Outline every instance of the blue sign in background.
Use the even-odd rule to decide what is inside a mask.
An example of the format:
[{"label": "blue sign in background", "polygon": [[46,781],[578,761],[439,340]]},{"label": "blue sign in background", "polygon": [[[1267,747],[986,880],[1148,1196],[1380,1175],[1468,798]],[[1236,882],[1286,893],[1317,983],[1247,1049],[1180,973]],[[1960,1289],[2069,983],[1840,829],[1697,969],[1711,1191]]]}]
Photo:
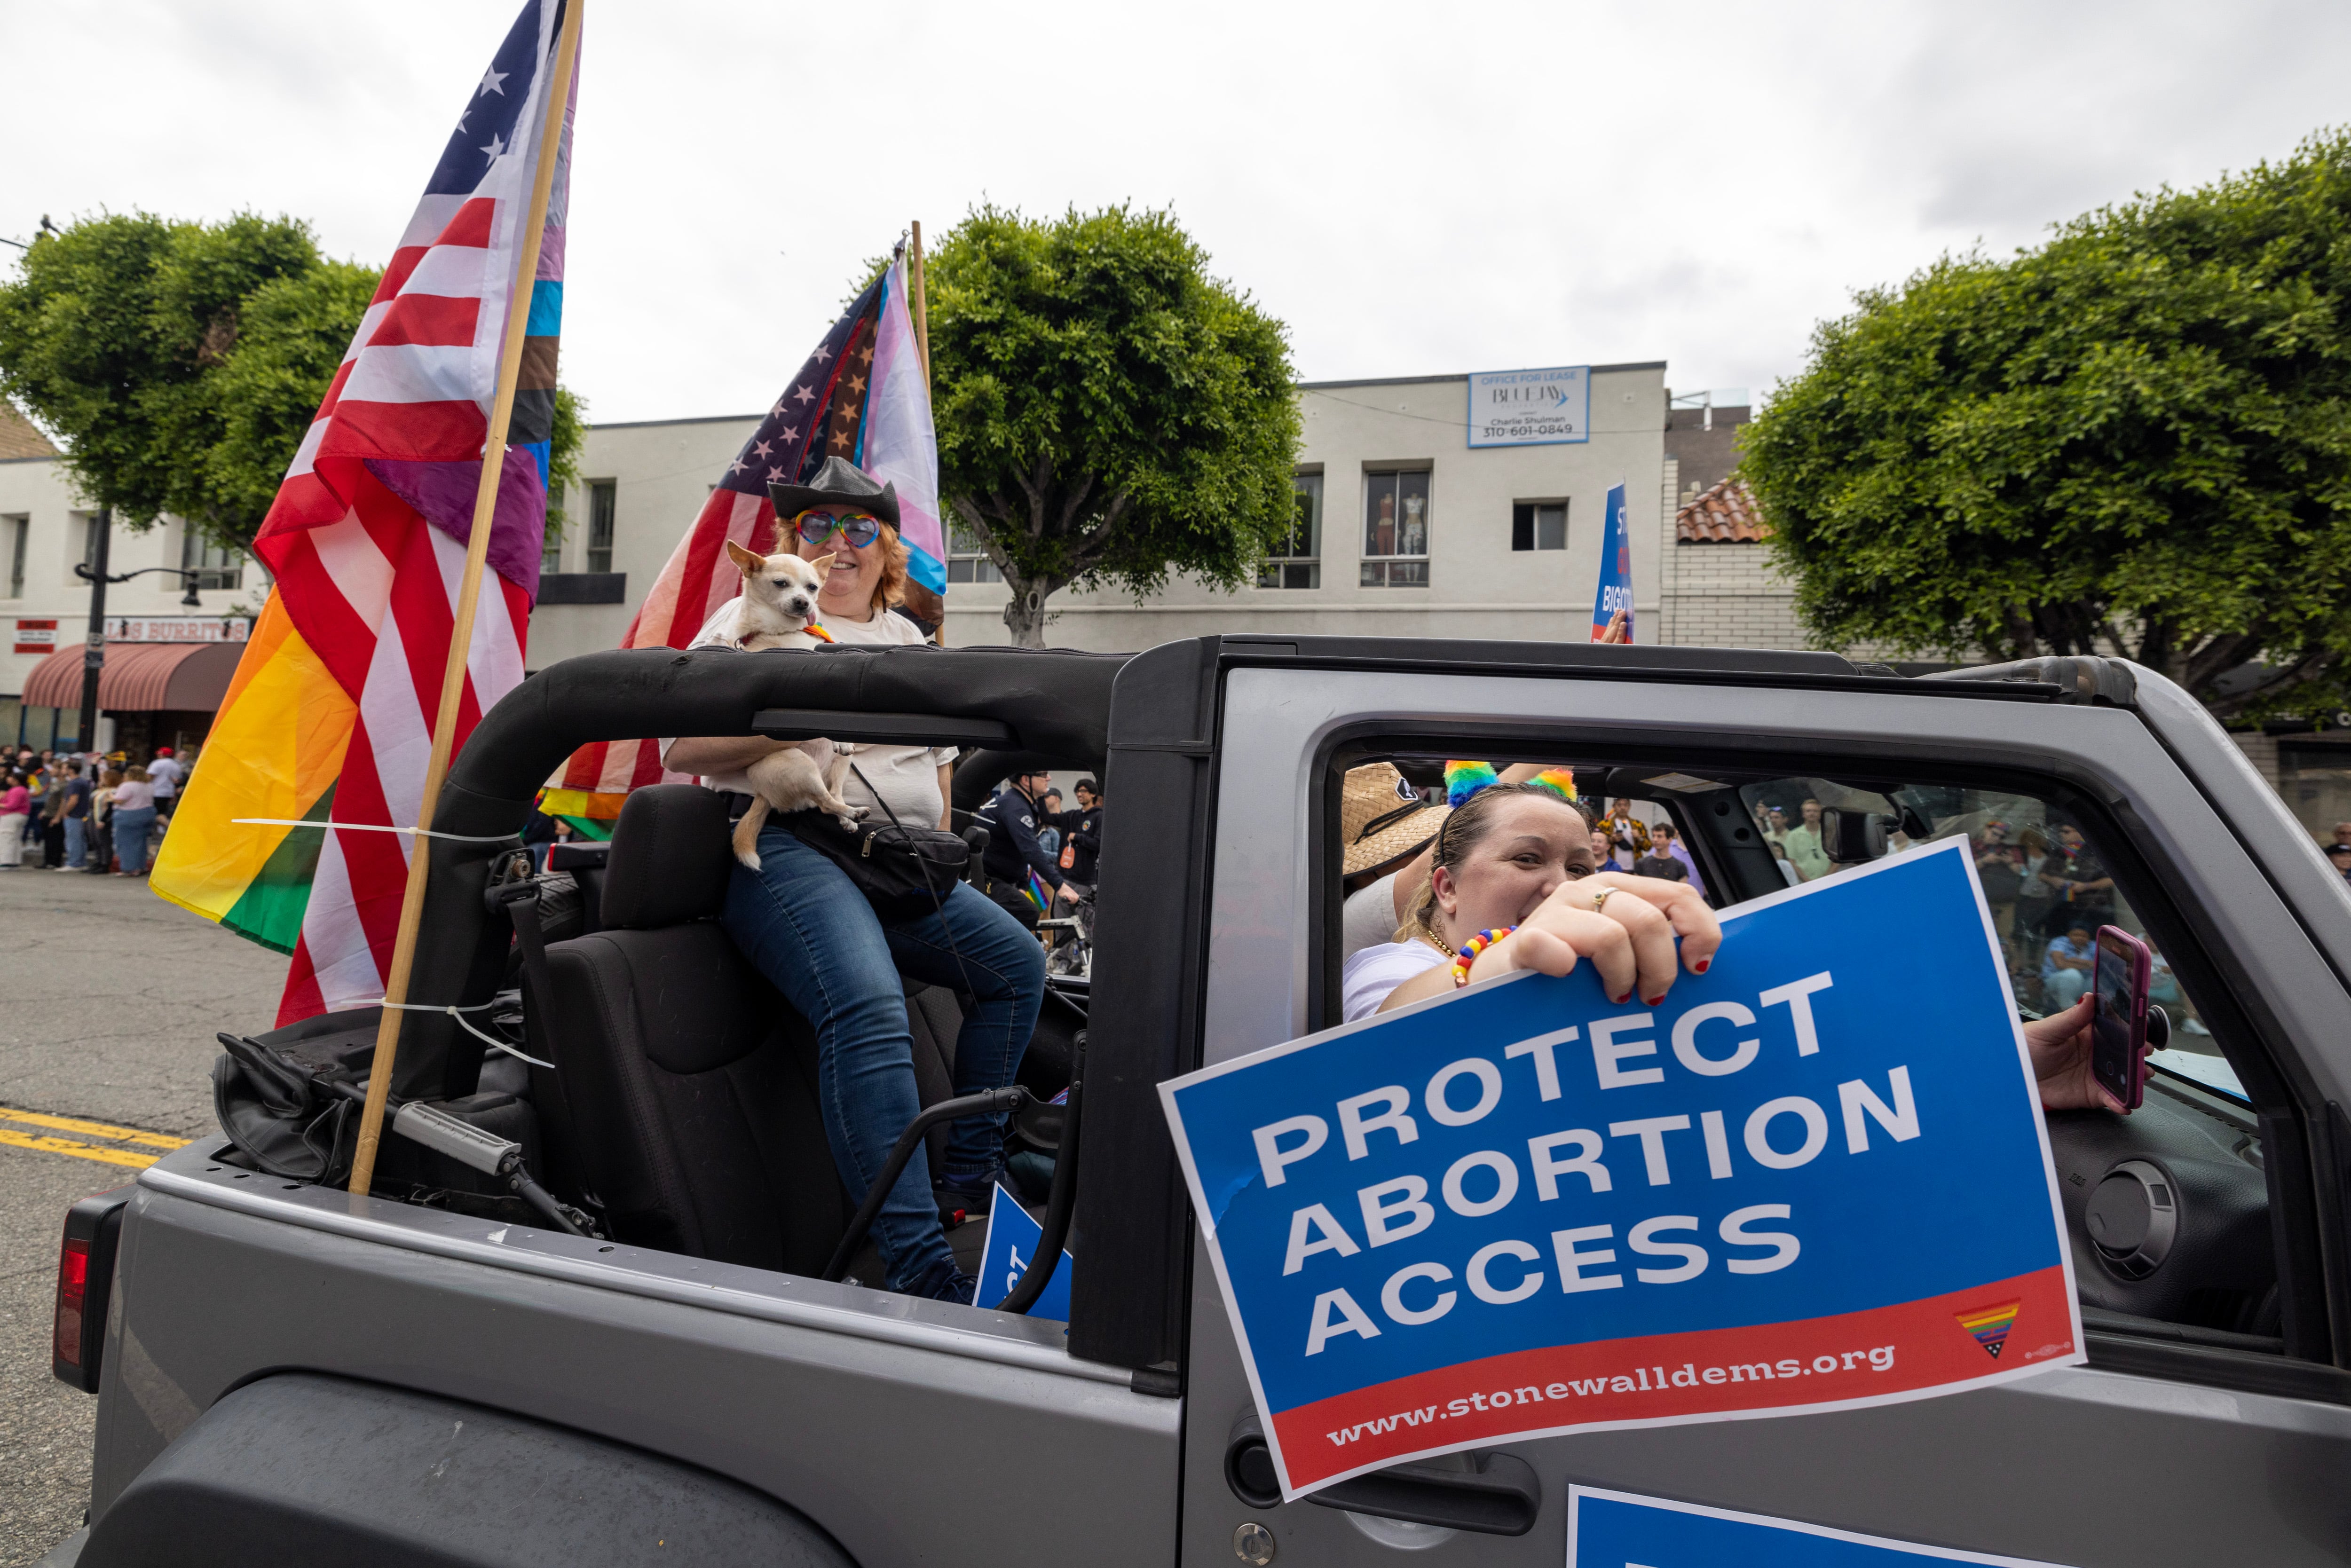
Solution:
[{"label": "blue sign in background", "polygon": [[1708,1568],[1734,1563],[1743,1568],[1894,1568],[1929,1562],[1991,1565],[1995,1568],[2049,1568],[2016,1559],[1919,1546],[1888,1539],[1830,1531],[1755,1515],[1708,1510],[1578,1487],[1571,1490],[1571,1542],[1567,1568],[1625,1568],[1628,1563],[1659,1568]]},{"label": "blue sign in background", "polygon": [[1622,482],[1606,491],[1600,565],[1592,624],[1592,639],[1597,641],[1606,632],[1616,612],[1622,611],[1626,618],[1625,643],[1635,642],[1634,588],[1630,552],[1625,486]]},{"label": "blue sign in background", "polygon": [[[1026,1212],[1015,1196],[999,1182],[995,1188],[974,1301],[989,1309],[1006,1298],[1037,1258],[1043,1237],[1041,1225]],[[1028,1313],[1029,1317],[1067,1322],[1069,1316],[1074,1260],[1065,1249],[1052,1278]]]},{"label": "blue sign in background", "polygon": [[[1730,911],[1711,971],[1678,978],[1662,1005],[1611,1003],[1587,964],[1563,978],[1521,974],[1165,1085],[1269,1411],[1280,1411],[1399,1377],[1522,1349],[1815,1318],[1928,1298],[2062,1265],[2066,1253],[2046,1173],[2036,1096],[1963,841],[1956,840]],[[1826,1134],[1806,1162],[1781,1169],[1758,1160],[1745,1131],[1758,1109],[1782,1098],[1816,1105]],[[1430,1222],[1416,1234],[1373,1246],[1359,1193],[1406,1176],[1425,1181]],[[1516,1196],[1489,1215],[1456,1213],[1442,1186],[1457,1161],[1485,1153],[1515,1166]],[[1571,1171],[1546,1200],[1531,1166],[1529,1140],[1576,1129],[1592,1134],[1609,1190]],[[1556,1274],[1553,1232],[1605,1224],[1614,1260],[1584,1272],[1622,1277],[1621,1287],[1564,1293]],[[1796,1260],[1771,1272],[1735,1272],[1729,1260],[1770,1260],[1772,1247],[1727,1245],[1718,1228],[1733,1210],[1784,1203],[1791,1216],[1748,1226],[1799,1239]],[[1338,1103],[1391,1086],[1406,1091],[1414,1141],[1375,1125],[1353,1159]],[[1635,1269],[1669,1271],[1681,1259],[1629,1250],[1631,1227],[1661,1215],[1698,1220],[1656,1239],[1702,1247],[1708,1266],[1678,1283],[1640,1282]],[[1858,1082],[1880,1105],[1898,1109],[1892,1070],[1906,1069],[1917,1134],[1901,1140],[1864,1109],[1865,1152],[1852,1152],[1841,1085]],[[1443,1317],[1406,1326],[1382,1311],[1382,1288],[1401,1268],[1425,1260],[1451,1270],[1448,1282],[1419,1281],[1400,1299],[1425,1312],[1441,1288],[1458,1296]],[[1256,1132],[1309,1115],[1328,1128],[1322,1145],[1268,1181]],[[1479,1248],[1514,1239],[1534,1249],[1533,1260],[1500,1260],[1487,1278],[1503,1294],[1531,1274],[1547,1280],[1523,1300],[1497,1304],[1472,1294],[1464,1270]],[[1317,1296],[1343,1288],[1381,1332],[1335,1334],[1306,1354]],[[1751,1025],[1718,1014],[1694,1026],[1690,1047],[1709,1066],[1752,1055],[1736,1071],[1692,1071],[1673,1044],[1677,1023],[1695,1010],[1729,1003],[1752,1015]],[[1430,1080],[1456,1062],[1446,1092],[1450,1116],[1480,1103],[1487,1068],[1500,1080],[1500,1098],[1479,1118],[1448,1126],[1429,1110]],[[1350,1254],[1311,1222],[1305,1238],[1327,1244],[1285,1273],[1298,1213],[1316,1204],[1346,1233]],[[1764,1150],[1782,1161],[1809,1142],[1802,1112],[1785,1108],[1764,1127]],[[1537,1053],[1507,1048],[1573,1028],[1576,1037],[1552,1049],[1559,1097],[1543,1099]],[[1763,1004],[1761,993],[1803,981],[1818,1049],[1805,1055],[1793,1003]],[[1498,1197],[1500,1174],[1490,1160],[1459,1180],[1464,1207]],[[1720,1112],[1729,1174],[1719,1176],[1701,1118]],[[1687,1115],[1689,1128],[1644,1134],[1625,1124]],[[1617,1087],[1603,1087],[1594,1029],[1604,1035]],[[1311,1134],[1274,1136],[1277,1152],[1301,1147]]]}]

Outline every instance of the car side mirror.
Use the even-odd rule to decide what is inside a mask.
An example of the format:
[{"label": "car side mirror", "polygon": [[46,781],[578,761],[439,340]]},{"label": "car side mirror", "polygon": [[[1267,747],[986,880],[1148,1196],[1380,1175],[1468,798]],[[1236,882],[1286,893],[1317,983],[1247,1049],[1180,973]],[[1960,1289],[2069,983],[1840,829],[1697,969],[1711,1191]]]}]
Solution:
[{"label": "car side mirror", "polygon": [[1884,856],[1887,851],[1887,819],[1882,815],[1850,810],[1824,809],[1822,813],[1821,835],[1822,848],[1832,862],[1845,863],[1865,862]]}]

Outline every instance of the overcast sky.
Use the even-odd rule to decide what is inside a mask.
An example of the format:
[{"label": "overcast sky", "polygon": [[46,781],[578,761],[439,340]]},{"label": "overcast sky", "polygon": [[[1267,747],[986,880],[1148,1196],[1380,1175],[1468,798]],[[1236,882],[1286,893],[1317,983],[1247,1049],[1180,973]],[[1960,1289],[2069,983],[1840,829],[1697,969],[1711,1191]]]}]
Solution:
[{"label": "overcast sky", "polygon": [[[1813,324],[1844,310],[1853,288],[1898,279],[1946,251],[2032,245],[2052,222],[2167,183],[2183,186],[2283,154],[2314,128],[2351,121],[2351,7],[2340,4],[1419,5],[1317,4],[832,5],[588,0],[561,373],[603,422],[744,413],[767,404],[836,313],[861,258],[881,253],[912,216],[936,235],[983,197],[1035,214],[1121,202],[1172,208],[1228,277],[1289,324],[1297,371],[1308,381],[1665,359],[1675,388],[1768,387],[1800,369]],[[40,219],[135,209],[213,220],[241,208],[308,218],[329,253],[380,266],[514,9],[506,0],[413,0],[368,5],[301,0],[0,0],[10,71],[0,235],[28,239]]]}]

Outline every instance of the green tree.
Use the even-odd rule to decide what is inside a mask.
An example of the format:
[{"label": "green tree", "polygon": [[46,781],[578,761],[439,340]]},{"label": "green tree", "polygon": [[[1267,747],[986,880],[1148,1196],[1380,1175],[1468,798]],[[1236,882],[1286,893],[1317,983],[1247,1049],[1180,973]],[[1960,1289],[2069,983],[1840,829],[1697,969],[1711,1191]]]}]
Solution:
[{"label": "green tree", "polygon": [[1004,617],[1017,645],[1041,646],[1047,599],[1064,586],[1106,584],[1144,595],[1182,571],[1220,587],[1238,587],[1293,519],[1292,469],[1300,431],[1284,326],[1207,271],[1207,257],[1168,214],[1114,209],[1037,222],[990,205],[977,209],[945,239],[928,263],[927,296],[942,494],[949,522],[978,540],[1013,591]]},{"label": "green tree", "polygon": [[191,504],[208,507],[207,528],[225,540],[249,548],[380,281],[378,270],[345,262],[320,260],[301,274],[269,280],[241,302],[238,340],[202,385],[202,396],[188,395],[212,440],[191,444],[202,454],[203,474],[192,476],[188,488],[196,494],[172,509],[192,517]]},{"label": "green tree", "polygon": [[[66,439],[68,465],[82,497],[141,530],[166,513],[184,519],[215,542],[247,550],[380,282],[380,270],[320,256],[307,224],[242,214],[217,225],[173,222],[136,212],[91,219],[35,240],[15,280],[0,287],[0,389]],[[582,430],[578,402],[559,390],[551,463],[558,486],[574,478]]]},{"label": "green tree", "polygon": [[215,226],[172,223],[146,213],[95,218],[35,239],[14,282],[0,288],[0,388],[66,440],[67,462],[82,497],[94,506],[110,507],[133,528],[145,528],[165,511],[180,512],[222,539],[245,545],[253,531],[216,518],[190,495],[218,434],[204,385],[236,345],[242,301],[266,283],[301,276],[319,264],[315,246],[304,225],[241,214]]},{"label": "green tree", "polygon": [[[1797,584],[1797,610],[1820,646],[1869,643],[1960,658],[2118,651],[2177,679],[2225,718],[2344,706],[2351,650],[2351,134],[2314,136],[2291,157],[2189,192],[2163,191],[2060,225],[2048,243],[2003,261],[1948,256],[1896,288],[1860,292],[1854,313],[1816,329],[1809,362],[1745,431],[1740,467],[1771,521],[1775,561]],[[2252,662],[2259,674],[2220,682]]]}]

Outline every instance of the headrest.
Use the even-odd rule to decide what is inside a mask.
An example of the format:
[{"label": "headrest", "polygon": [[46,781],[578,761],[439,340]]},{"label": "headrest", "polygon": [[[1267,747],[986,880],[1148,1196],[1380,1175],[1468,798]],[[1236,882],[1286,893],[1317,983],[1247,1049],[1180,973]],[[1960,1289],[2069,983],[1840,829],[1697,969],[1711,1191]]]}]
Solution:
[{"label": "headrest", "polygon": [[638,789],[629,796],[616,826],[604,877],[601,919],[606,927],[649,929],[680,925],[721,911],[732,864],[726,802],[718,793],[695,785],[659,785]]}]

